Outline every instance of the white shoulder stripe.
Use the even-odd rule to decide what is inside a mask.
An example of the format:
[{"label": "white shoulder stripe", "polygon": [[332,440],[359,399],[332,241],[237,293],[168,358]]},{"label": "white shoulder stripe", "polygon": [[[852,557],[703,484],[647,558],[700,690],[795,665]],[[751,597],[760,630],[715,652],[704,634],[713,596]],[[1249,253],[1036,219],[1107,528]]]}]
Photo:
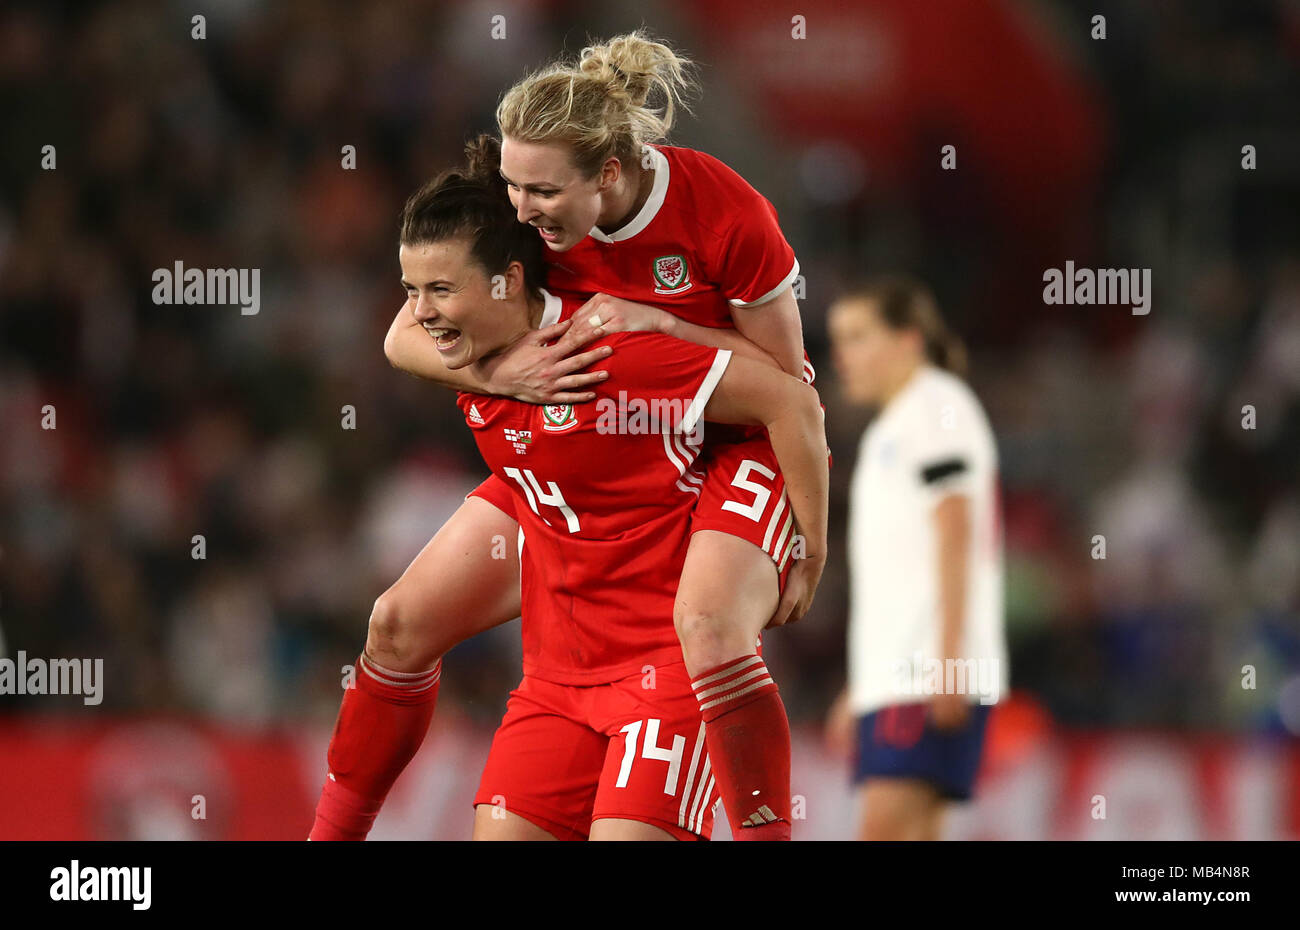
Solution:
[{"label": "white shoulder stripe", "polygon": [[702,416],[709,399],[732,357],[731,350],[718,349],[711,366],[694,398],[691,402],[679,427],[679,432],[691,433]]}]

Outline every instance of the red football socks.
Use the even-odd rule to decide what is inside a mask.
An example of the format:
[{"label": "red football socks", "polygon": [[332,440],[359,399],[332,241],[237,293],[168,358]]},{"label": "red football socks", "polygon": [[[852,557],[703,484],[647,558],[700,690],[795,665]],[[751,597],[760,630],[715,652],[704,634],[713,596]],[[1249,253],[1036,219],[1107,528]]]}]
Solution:
[{"label": "red football socks", "polygon": [[438,689],[441,661],[425,672],[407,673],[388,670],[362,655],[356,667],[355,687],[346,689],[328,751],[329,770],[316,811],[309,840],[364,840],[394,782],[418,750],[432,720]]},{"label": "red football socks", "polygon": [[783,702],[761,656],[749,655],[723,663],[691,681],[705,725],[707,749],[735,841],[790,840],[791,834],[790,758],[791,748],[789,725]]}]

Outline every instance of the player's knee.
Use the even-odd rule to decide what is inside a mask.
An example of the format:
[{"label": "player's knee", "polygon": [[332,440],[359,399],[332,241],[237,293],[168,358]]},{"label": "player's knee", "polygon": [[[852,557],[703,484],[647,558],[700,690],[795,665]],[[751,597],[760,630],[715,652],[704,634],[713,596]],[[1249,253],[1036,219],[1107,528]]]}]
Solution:
[{"label": "player's knee", "polygon": [[905,841],[911,839],[911,826],[906,818],[893,811],[874,811],[868,808],[861,825],[860,838],[865,841],[877,842],[882,841]]},{"label": "player's knee", "polygon": [[377,598],[372,609],[368,629],[366,653],[378,663],[400,670],[404,664],[418,657],[421,652],[433,650],[423,649],[417,629],[395,588],[390,588]]},{"label": "player's knee", "polygon": [[705,608],[678,605],[674,612],[674,623],[678,637],[689,665],[700,667],[711,667],[734,658],[747,650],[752,651],[754,640],[746,634],[741,624],[728,615]]},{"label": "player's knee", "polygon": [[679,603],[674,608],[674,624],[679,640],[684,645],[703,646],[716,639],[722,626],[721,619],[714,613],[694,607],[685,607]]},{"label": "player's knee", "polygon": [[924,789],[896,786],[878,786],[865,790],[862,801],[861,839],[872,841],[911,841],[925,838],[925,826],[930,817],[930,811],[924,800]]}]

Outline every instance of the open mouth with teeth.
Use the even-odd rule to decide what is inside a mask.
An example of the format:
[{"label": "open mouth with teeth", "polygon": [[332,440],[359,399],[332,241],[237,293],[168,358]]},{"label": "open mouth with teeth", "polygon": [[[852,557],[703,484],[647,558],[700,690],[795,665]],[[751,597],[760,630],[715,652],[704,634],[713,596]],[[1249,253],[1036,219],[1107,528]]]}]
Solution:
[{"label": "open mouth with teeth", "polygon": [[436,347],[439,351],[447,351],[453,348],[459,343],[462,333],[458,330],[442,327],[429,327],[424,327],[434,339]]},{"label": "open mouth with teeth", "polygon": [[546,226],[534,223],[533,225],[539,230],[539,233],[544,240],[550,241],[554,241],[558,239],[562,231],[562,227],[556,226]]}]

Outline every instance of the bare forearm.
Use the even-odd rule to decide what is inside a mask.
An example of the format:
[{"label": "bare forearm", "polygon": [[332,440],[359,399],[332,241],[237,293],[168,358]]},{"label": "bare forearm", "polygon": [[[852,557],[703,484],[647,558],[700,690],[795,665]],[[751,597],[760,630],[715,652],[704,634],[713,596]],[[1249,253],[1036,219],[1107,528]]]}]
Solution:
[{"label": "bare forearm", "polygon": [[726,349],[731,351],[734,355],[749,358],[781,371],[782,365],[775,357],[734,329],[708,327],[686,321],[668,314],[665,334],[699,345]]},{"label": "bare forearm", "polygon": [[808,556],[826,556],[828,511],[829,479],[823,414],[815,391],[809,386],[791,381],[790,402],[765,423],[773,450],[780,466],[792,512],[805,541],[805,551]]},{"label": "bare forearm", "polygon": [[940,502],[935,512],[938,552],[938,598],[941,617],[941,648],[945,657],[958,658],[962,647],[966,606],[970,539],[968,506],[963,497],[951,496]]}]

